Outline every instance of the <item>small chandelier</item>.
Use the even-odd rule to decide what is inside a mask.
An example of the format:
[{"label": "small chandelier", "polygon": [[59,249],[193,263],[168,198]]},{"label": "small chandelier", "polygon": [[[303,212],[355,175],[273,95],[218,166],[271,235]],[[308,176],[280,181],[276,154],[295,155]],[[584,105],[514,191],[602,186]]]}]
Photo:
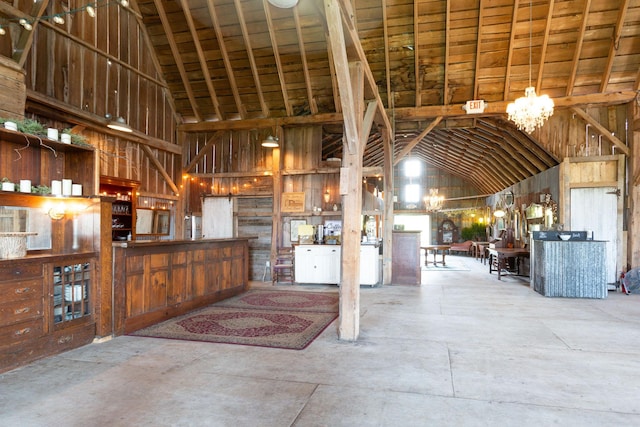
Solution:
[{"label": "small chandelier", "polygon": [[425,205],[425,210],[428,212],[434,212],[439,211],[442,207],[444,200],[444,196],[438,195],[438,189],[433,189],[433,188],[429,190],[429,196],[425,196],[423,200]]},{"label": "small chandelier", "polygon": [[531,84],[532,40],[532,9],[530,0],[529,7],[529,85],[525,90],[525,96],[517,99],[507,106],[508,119],[515,123],[518,129],[526,132],[530,134],[538,127],[543,126],[544,122],[553,114],[554,106],[554,102],[547,95],[537,96],[534,88]]}]

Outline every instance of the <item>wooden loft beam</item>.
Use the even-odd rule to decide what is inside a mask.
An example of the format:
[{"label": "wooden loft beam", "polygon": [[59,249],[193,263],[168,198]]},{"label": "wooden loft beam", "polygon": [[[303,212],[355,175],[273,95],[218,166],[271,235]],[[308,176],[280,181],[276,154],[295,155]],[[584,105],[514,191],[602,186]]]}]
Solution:
[{"label": "wooden loft beam", "polygon": [[584,41],[587,24],[591,2],[591,0],[586,0],[584,4],[582,16],[582,21],[581,26],[577,39],[573,57],[570,75],[566,90],[566,95],[569,96],[573,93],[580,58]]},{"label": "wooden loft beam", "polygon": [[541,51],[541,56],[539,62],[538,60],[539,65],[535,88],[537,94],[541,93],[541,82],[543,76],[548,44],[549,40],[549,35],[552,23],[555,0],[550,0],[545,27],[545,31],[542,44]]},{"label": "wooden loft beam", "polygon": [[621,36],[629,4],[629,0],[624,0],[620,8],[614,32],[614,35],[611,41],[607,60],[605,70],[602,74],[602,78],[599,92],[605,92],[610,78],[613,65]]},{"label": "wooden loft beam", "polygon": [[515,0],[513,8],[512,15],[511,31],[507,56],[505,77],[503,94],[504,93],[503,101],[508,101],[508,97],[510,85],[511,67],[512,62],[513,58],[513,53],[515,37],[515,30],[517,23],[517,14],[519,7],[519,0]]},{"label": "wooden loft beam", "polygon": [[477,31],[476,52],[475,67],[474,76],[473,99],[478,99],[478,89],[479,87],[478,78],[480,71],[481,43],[480,32],[484,25],[484,20],[485,0],[480,0],[478,22]]},{"label": "wooden loft beam", "polygon": [[197,121],[201,121],[202,120],[188,76],[183,62],[181,58],[180,52],[174,37],[173,32],[161,0],[154,0],[154,3],[157,9],[159,17],[173,56],[175,61],[192,110]]},{"label": "wooden loft beam", "polygon": [[422,104],[421,99],[421,92],[422,88],[420,75],[419,56],[419,36],[420,32],[419,23],[419,1],[414,1],[413,12],[413,29],[414,43],[413,47],[414,65],[415,87],[415,106],[419,108]]}]

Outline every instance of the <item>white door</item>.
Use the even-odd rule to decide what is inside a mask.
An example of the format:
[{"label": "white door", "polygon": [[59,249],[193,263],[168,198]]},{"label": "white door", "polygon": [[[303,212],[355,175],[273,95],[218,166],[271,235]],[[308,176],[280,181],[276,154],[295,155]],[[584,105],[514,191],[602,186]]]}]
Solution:
[{"label": "white door", "polygon": [[227,197],[204,197],[202,204],[202,237],[206,239],[229,238],[235,237],[235,231],[233,213],[234,200]]},{"label": "white door", "polygon": [[617,249],[618,245],[617,236],[617,199],[615,188],[607,187],[600,188],[581,188],[571,189],[571,231],[593,231],[593,240],[606,241],[607,271],[607,283],[615,283],[617,274]]}]

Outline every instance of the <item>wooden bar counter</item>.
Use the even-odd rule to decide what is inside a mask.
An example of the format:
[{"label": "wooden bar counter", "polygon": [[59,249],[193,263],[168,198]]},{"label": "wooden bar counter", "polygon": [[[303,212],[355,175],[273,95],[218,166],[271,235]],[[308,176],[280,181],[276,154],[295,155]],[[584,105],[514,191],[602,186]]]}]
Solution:
[{"label": "wooden bar counter", "polygon": [[248,286],[248,238],[233,238],[228,239],[161,241],[134,241],[113,243],[114,334],[119,335],[131,332],[230,297],[245,291]]}]

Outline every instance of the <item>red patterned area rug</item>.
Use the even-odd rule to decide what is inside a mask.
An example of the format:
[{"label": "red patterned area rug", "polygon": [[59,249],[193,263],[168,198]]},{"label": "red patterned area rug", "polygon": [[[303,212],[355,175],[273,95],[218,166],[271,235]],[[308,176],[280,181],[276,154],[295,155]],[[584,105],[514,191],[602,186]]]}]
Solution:
[{"label": "red patterned area rug", "polygon": [[338,293],[297,291],[285,291],[262,289],[254,289],[240,295],[170,320],[134,332],[129,335],[185,340],[248,345],[298,350],[306,348],[338,315]]}]

